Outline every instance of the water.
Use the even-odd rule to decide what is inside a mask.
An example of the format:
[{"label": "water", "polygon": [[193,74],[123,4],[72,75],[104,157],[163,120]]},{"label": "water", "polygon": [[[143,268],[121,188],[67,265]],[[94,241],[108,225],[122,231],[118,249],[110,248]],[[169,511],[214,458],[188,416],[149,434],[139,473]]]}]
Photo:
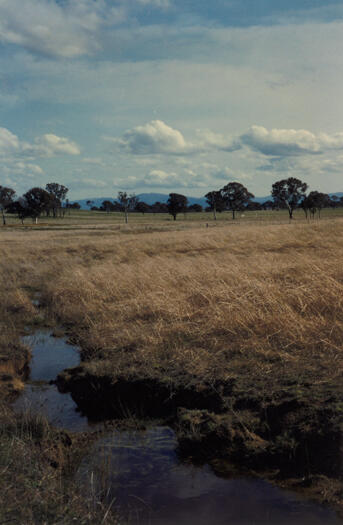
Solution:
[{"label": "water", "polygon": [[30,376],[23,392],[14,404],[15,410],[19,412],[29,410],[33,413],[43,414],[55,427],[72,431],[84,431],[96,428],[88,419],[79,412],[76,404],[69,394],[60,393],[55,385],[50,385],[49,381],[55,380],[58,374],[66,368],[77,366],[80,362],[79,350],[76,346],[68,344],[65,338],[52,337],[51,332],[47,330],[40,330],[33,335],[23,336],[23,342],[31,347],[32,357],[30,364]]},{"label": "water", "polygon": [[[208,465],[200,467],[179,460],[177,453],[177,440],[173,431],[169,427],[155,426],[143,431],[116,431],[98,440],[89,454],[84,457],[76,476],[79,484],[92,498],[105,499],[122,517],[121,523],[145,525],[316,525],[342,525],[343,521],[338,518],[334,512],[322,506],[299,498],[296,494],[281,490],[260,479],[237,477],[226,479],[216,476]],[[54,426],[73,431],[85,431],[96,428],[78,410],[70,395],[60,393],[54,384],[48,384],[65,368],[76,366],[80,363],[79,348],[68,344],[64,338],[54,338],[48,330],[22,338],[31,348],[30,377],[23,393],[13,405],[18,412],[28,408],[34,413],[43,413]]]},{"label": "water", "polygon": [[337,525],[342,523],[335,513],[322,506],[301,499],[291,492],[283,491],[260,479],[246,478],[223,479],[215,475],[208,465],[201,467],[179,461],[176,452],[177,442],[173,431],[167,427],[153,427],[145,431],[116,432],[99,440],[89,455],[85,457],[78,471],[77,478],[83,489],[104,496],[109,504],[114,498],[114,504],[125,523],[145,525],[151,524],[158,525],[287,525]]}]

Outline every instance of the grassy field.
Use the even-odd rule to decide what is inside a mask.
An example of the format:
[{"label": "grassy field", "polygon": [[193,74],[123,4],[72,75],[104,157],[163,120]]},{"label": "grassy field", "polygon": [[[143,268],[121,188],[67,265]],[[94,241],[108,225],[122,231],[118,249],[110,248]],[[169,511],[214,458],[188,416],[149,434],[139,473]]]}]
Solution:
[{"label": "grassy field", "polygon": [[[284,212],[263,213],[255,221],[253,212],[233,223],[226,215],[215,224],[208,214],[193,214],[175,222],[166,216],[131,218],[127,227],[120,216],[95,212],[79,212],[65,218],[47,221],[43,219],[38,227],[9,226],[0,230],[0,333],[0,362],[1,388],[7,432],[1,437],[5,452],[0,457],[0,470],[5,469],[0,495],[0,508],[7,509],[5,485],[18,467],[15,457],[21,457],[20,466],[26,461],[9,443],[21,443],[22,450],[40,442],[18,431],[6,402],[19,388],[27,351],[19,342],[24,325],[34,326],[43,323],[62,326],[82,348],[83,364],[76,371],[66,372],[59,382],[91,410],[97,411],[105,403],[117,418],[116,406],[126,393],[127,410],[140,416],[165,417],[177,429],[181,449],[190,447],[209,458],[209,450],[215,450],[257,470],[273,470],[282,479],[306,477],[313,494],[339,505],[343,501],[341,445],[343,374],[343,218],[331,216],[340,209],[323,213],[323,220],[306,222],[303,213],[290,224]],[[24,471],[16,488],[11,485],[14,498],[22,498],[34,523],[50,521],[52,502],[43,489],[35,486],[36,507],[32,503],[32,493],[27,490]],[[62,467],[51,472],[51,490],[65,502],[63,483],[57,484],[64,471]],[[31,478],[49,458],[31,452]],[[79,497],[74,495],[75,514],[94,521],[87,506],[81,512]],[[32,306],[31,300],[37,291],[40,295],[45,317]]]},{"label": "grassy field", "polygon": [[[104,225],[111,225],[115,226],[124,225],[124,213],[116,212],[107,212],[84,210],[68,210],[63,218],[41,217],[37,226],[32,224],[31,219],[25,219],[24,224],[25,227],[68,227]],[[230,222],[237,224],[252,222],[256,224],[261,223],[280,223],[289,222],[288,210],[269,211],[251,211],[237,212],[235,221],[232,221],[232,216],[231,212],[227,212],[217,213],[217,223]],[[137,213],[129,213],[129,222],[136,226],[141,225],[148,225],[153,226],[157,224],[161,227],[161,225],[168,227],[170,223],[174,223],[172,216],[167,214]],[[212,212],[204,212],[196,213],[192,213],[182,214],[178,214],[176,222],[187,225],[190,223],[207,223],[211,224],[215,223]],[[343,217],[343,207],[323,209],[321,213],[321,220]],[[294,220],[301,222],[307,222],[303,211],[300,209],[294,211]],[[7,222],[9,226],[21,225],[21,221],[14,216],[8,215]],[[317,215],[314,220],[318,220]]]}]

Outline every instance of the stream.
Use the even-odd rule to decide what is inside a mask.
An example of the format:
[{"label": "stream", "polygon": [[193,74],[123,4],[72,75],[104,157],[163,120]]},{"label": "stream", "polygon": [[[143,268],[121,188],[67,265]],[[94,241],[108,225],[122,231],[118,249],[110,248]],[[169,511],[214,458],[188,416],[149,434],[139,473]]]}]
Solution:
[{"label": "stream", "polygon": [[[228,471],[227,477],[218,477],[209,466],[196,466],[189,461],[180,460],[177,454],[177,439],[171,427],[150,424],[144,429],[108,432],[97,440],[82,461],[75,477],[85,493],[105,499],[122,517],[121,523],[148,525],[230,525],[318,525],[342,525],[343,521],[330,509],[302,498],[296,493],[282,490],[261,479],[244,476]],[[90,422],[78,409],[70,394],[59,392],[55,384],[50,384],[63,369],[79,365],[80,360],[79,349],[67,343],[65,338],[53,337],[50,330],[42,330],[32,335],[25,336],[22,341],[31,347],[30,375],[23,393],[14,403],[15,410],[21,412],[28,409],[32,412],[44,414],[52,425],[65,430],[81,432],[102,428],[102,424]]]}]

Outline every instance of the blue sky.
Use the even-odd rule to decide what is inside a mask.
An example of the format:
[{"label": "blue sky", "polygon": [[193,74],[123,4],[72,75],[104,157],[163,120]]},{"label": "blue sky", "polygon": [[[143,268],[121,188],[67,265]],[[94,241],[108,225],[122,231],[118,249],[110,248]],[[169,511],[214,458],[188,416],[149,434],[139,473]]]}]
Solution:
[{"label": "blue sky", "polygon": [[213,0],[35,0],[0,0],[0,184],[13,187],[20,194],[33,186],[55,181],[69,186],[71,198],[115,196],[118,191],[168,193],[172,191],[199,196],[235,180],[244,184],[256,195],[267,195],[274,181],[293,175],[307,182],[311,188],[326,192],[343,191],[343,102],[341,92],[343,81],[343,5],[341,1]]}]

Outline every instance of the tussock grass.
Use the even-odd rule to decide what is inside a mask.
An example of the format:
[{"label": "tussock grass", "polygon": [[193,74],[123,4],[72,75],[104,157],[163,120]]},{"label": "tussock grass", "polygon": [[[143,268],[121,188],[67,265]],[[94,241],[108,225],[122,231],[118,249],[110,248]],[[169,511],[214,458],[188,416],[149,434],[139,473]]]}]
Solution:
[{"label": "tussock grass", "polygon": [[[16,351],[22,357],[19,338],[24,325],[41,323],[39,310],[30,301],[37,291],[47,319],[66,327],[70,336],[82,347],[83,369],[93,376],[158,378],[173,385],[196,384],[199,389],[216,389],[219,385],[234,384],[236,395],[270,403],[286,391],[293,398],[320,409],[330,403],[335,417],[341,423],[339,404],[343,391],[343,220],[336,220],[307,223],[257,225],[249,224],[229,225],[207,228],[195,224],[148,230],[132,225],[127,229],[114,229],[105,225],[100,229],[65,230],[0,230],[0,372],[15,375],[20,367],[11,365]],[[27,462],[39,473],[42,465],[36,445],[32,447],[31,456],[25,456],[33,438],[16,439],[17,431],[1,436],[8,458],[18,457],[23,465]],[[33,496],[24,479],[30,475],[23,466],[19,485],[25,502],[40,497],[48,512],[53,506],[50,496],[40,487]],[[257,432],[251,422],[255,414],[243,424],[251,436]],[[316,424],[316,417],[303,420],[303,427]],[[3,380],[0,395],[8,395]],[[7,463],[6,472],[14,471],[13,463]]]},{"label": "tussock grass", "polygon": [[92,244],[80,244],[71,259],[59,264],[58,277],[46,284],[45,299],[56,315],[69,326],[83,348],[93,373],[134,373],[155,374],[156,370],[175,377],[189,375],[205,382],[242,376],[242,370],[246,369],[251,380],[269,377],[272,383],[283,373],[299,376],[309,375],[315,381],[329,382],[339,377],[342,363],[343,320],[343,267],[341,263],[343,254],[342,221],[317,225],[252,227],[163,233],[132,237],[94,240]]},{"label": "tussock grass", "polygon": [[105,523],[114,524],[118,522],[113,514],[109,516],[106,506],[102,506],[95,496],[89,495],[86,499],[75,486],[67,475],[72,461],[73,444],[67,434],[53,430],[44,417],[27,413],[20,416],[13,414],[3,405],[0,420],[0,523],[17,523],[30,525],[43,524],[63,524],[76,522],[82,524]]},{"label": "tussock grass", "polygon": [[91,369],[115,374],[137,372],[154,375],[159,369],[170,376],[189,375],[205,381],[242,375],[242,369],[248,368],[250,377],[262,378],[268,376],[272,382],[283,372],[300,376],[308,374],[316,381],[329,382],[338,377],[342,361],[343,319],[342,309],[343,293],[343,221],[336,220],[308,224],[226,227],[150,233],[125,236],[111,232],[103,236],[79,235],[72,232],[20,232],[3,234],[6,242],[1,244],[4,255],[1,260],[2,308],[11,314],[10,326],[17,317],[32,320],[38,314],[30,302],[33,290],[40,290],[42,302],[51,314],[68,327],[81,346]]}]

